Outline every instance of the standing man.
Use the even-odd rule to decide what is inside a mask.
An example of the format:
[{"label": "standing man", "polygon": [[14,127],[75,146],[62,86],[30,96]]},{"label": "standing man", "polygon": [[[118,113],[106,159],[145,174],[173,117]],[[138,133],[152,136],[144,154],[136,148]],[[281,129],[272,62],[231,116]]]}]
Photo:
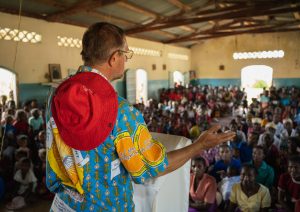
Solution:
[{"label": "standing man", "polygon": [[140,112],[133,107],[124,99],[118,96],[109,81],[121,78],[124,73],[125,62],[133,57],[133,52],[129,50],[123,30],[116,26],[108,23],[95,23],[85,32],[82,43],[83,47],[81,54],[84,62],[76,74],[63,82],[50,96],[48,102],[47,125],[47,187],[56,194],[50,211],[134,211],[134,204],[132,199],[133,191],[131,182],[143,183],[150,178],[157,177],[173,171],[185,164],[189,159],[197,155],[201,150],[210,148],[225,141],[231,140],[235,133],[215,134],[219,127],[214,127],[202,134],[195,143],[184,148],[166,153],[163,145],[158,141],[154,140],[148,130]]}]

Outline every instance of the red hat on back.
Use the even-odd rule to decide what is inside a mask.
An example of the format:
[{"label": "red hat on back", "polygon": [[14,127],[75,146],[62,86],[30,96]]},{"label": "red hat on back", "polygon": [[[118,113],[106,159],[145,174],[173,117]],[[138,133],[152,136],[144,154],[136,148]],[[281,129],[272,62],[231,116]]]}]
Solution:
[{"label": "red hat on back", "polygon": [[114,89],[108,81],[98,74],[91,72],[81,72],[63,82],[56,90],[52,100],[51,111],[61,137],[66,144],[72,148],[85,151],[93,149],[102,144],[112,131],[117,118],[118,106],[117,94]]}]

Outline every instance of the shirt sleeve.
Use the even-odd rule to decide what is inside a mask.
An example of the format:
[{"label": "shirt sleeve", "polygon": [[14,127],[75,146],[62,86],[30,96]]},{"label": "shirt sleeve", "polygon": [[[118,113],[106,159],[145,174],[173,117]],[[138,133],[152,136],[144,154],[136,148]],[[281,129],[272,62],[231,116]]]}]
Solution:
[{"label": "shirt sleeve", "polygon": [[215,180],[211,179],[209,179],[209,180],[208,184],[209,182],[208,188],[206,192],[206,194],[204,198],[204,202],[210,203],[211,204],[215,203],[217,189],[217,185]]},{"label": "shirt sleeve", "polygon": [[273,184],[274,180],[274,171],[272,167],[268,166],[268,176],[266,180],[265,185],[266,187],[271,188]]},{"label": "shirt sleeve", "polygon": [[230,199],[229,197],[231,203],[237,204],[237,194],[238,184],[234,184],[232,188],[231,194],[230,195]]},{"label": "shirt sleeve", "polygon": [[281,174],[278,182],[278,189],[283,190],[281,191],[285,191],[287,187],[286,182],[286,177],[285,179],[286,174],[284,173],[285,174]]},{"label": "shirt sleeve", "polygon": [[114,144],[119,157],[126,170],[129,172],[132,178],[135,183],[144,183],[148,179],[156,176],[161,172],[165,170],[168,164],[165,147],[157,140],[153,139],[148,129],[140,112],[133,107],[128,104],[124,106],[119,109],[120,114],[118,114],[117,128],[118,134],[114,141]]},{"label": "shirt sleeve", "polygon": [[271,206],[271,198],[268,188],[264,187],[263,188],[262,193],[261,208],[267,208]]}]

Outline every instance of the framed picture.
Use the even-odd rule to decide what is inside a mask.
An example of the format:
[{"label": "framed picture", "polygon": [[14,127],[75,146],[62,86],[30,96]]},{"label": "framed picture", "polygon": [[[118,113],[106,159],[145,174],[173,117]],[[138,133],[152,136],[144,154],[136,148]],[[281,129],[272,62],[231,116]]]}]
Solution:
[{"label": "framed picture", "polygon": [[190,70],[189,72],[190,80],[192,80],[196,79],[196,71],[194,70]]},{"label": "framed picture", "polygon": [[60,64],[49,64],[49,69],[50,81],[52,82],[56,82],[61,80],[62,79],[61,70]]}]

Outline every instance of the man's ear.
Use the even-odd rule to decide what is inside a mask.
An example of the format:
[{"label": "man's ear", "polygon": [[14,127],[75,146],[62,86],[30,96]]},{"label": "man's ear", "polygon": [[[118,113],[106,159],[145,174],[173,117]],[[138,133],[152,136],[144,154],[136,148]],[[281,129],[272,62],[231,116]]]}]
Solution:
[{"label": "man's ear", "polygon": [[116,60],[116,55],[117,57],[118,52],[114,52],[116,53],[113,53],[110,57],[108,61],[109,66],[112,67]]}]

